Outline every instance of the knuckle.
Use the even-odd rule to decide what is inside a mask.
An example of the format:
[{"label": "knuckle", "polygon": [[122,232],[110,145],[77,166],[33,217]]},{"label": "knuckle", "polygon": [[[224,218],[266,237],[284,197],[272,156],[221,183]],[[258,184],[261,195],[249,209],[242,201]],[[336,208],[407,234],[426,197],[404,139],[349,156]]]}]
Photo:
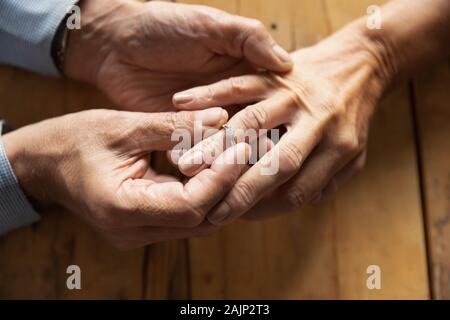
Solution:
[{"label": "knuckle", "polygon": [[[303,152],[296,144],[291,142],[286,144],[280,151],[280,164],[283,163],[283,168],[286,173],[297,172],[301,166],[304,156]],[[280,171],[282,169],[280,165]]]},{"label": "knuckle", "polygon": [[235,188],[234,199],[233,203],[237,203],[242,207],[249,208],[247,207],[253,206],[252,205],[254,201],[254,189],[249,183],[245,182],[240,182],[235,185]]},{"label": "knuckle", "polygon": [[182,129],[189,128],[193,126],[193,122],[194,120],[191,112],[183,111],[181,112],[173,113],[172,117],[173,117],[174,124],[175,129]]},{"label": "knuckle", "polygon": [[267,125],[268,119],[268,115],[267,111],[263,108],[255,105],[256,106],[251,106],[247,108],[246,107],[244,119],[245,118],[250,120],[248,120],[253,126],[252,128],[260,129],[261,128],[265,128]]},{"label": "knuckle", "polygon": [[244,81],[242,77],[233,77],[229,79],[228,80],[228,85],[232,94],[235,95],[242,95],[244,92],[245,94],[245,85]]},{"label": "knuckle", "polygon": [[167,113],[164,120],[168,125],[170,128],[171,129],[175,129],[176,126],[178,121],[178,117],[179,117],[177,113]]},{"label": "knuckle", "polygon": [[229,19],[227,13],[223,11],[203,5],[195,5],[195,9],[194,11],[195,15],[195,20],[202,26],[211,26],[205,30],[214,30],[214,28],[218,22],[223,21]]},{"label": "knuckle", "polygon": [[264,25],[262,21],[261,21],[257,19],[252,18],[248,19],[248,24],[251,30],[255,32],[264,32],[264,34],[266,30]]},{"label": "knuckle", "polygon": [[206,87],[206,92],[205,97],[204,99],[209,102],[212,102],[215,98],[215,92],[216,92],[213,86],[211,85]]},{"label": "knuckle", "polygon": [[304,190],[299,186],[295,186],[290,189],[287,196],[287,201],[288,199],[289,204],[295,208],[299,208],[300,207],[304,204],[306,200],[306,196]]},{"label": "knuckle", "polygon": [[266,111],[263,108],[255,106],[249,106],[240,112],[236,115],[236,119],[238,122],[238,126],[244,129],[253,129],[257,130],[263,128],[267,125],[267,120],[268,116]]},{"label": "knuckle", "polygon": [[340,137],[337,142],[335,147],[336,147],[337,152],[344,155],[353,154],[358,153],[361,149],[361,148],[359,140],[356,135],[352,134],[347,134],[347,135]]},{"label": "knuckle", "polygon": [[193,121],[191,113],[184,111],[176,112],[164,113],[160,121],[153,123],[149,123],[145,126],[141,126],[141,135],[148,135],[148,132],[151,131],[158,135],[166,135],[171,134],[177,130],[186,129],[190,129],[193,125]]}]

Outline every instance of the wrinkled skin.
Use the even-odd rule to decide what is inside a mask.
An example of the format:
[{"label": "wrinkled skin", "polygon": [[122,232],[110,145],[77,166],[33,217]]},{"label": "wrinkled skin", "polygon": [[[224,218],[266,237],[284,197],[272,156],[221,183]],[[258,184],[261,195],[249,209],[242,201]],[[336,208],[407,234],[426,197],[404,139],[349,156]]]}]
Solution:
[{"label": "wrinkled skin", "polygon": [[[209,221],[217,225],[226,224],[247,212],[247,217],[256,218],[292,210],[309,203],[314,203],[336,191],[337,187],[363,167],[366,155],[366,149],[370,120],[382,95],[397,82],[409,78],[429,66],[450,56],[450,2],[445,0],[411,1],[405,0],[389,1],[381,10],[382,26],[374,29],[368,28],[366,17],[356,20],[313,47],[302,49],[292,54],[296,69],[284,76],[269,73],[236,77],[208,86],[181,93],[185,96],[191,95],[191,103],[180,103],[173,99],[179,109],[199,109],[219,105],[245,103],[249,106],[231,118],[227,125],[233,128],[271,128],[281,125],[287,128],[287,132],[275,146],[257,163],[243,174],[233,189],[208,217]],[[193,154],[215,150],[218,155],[222,150],[216,150],[224,136],[223,131],[209,138],[181,157],[178,162],[181,171],[191,176],[209,164],[192,165]],[[279,159],[279,171],[274,175],[262,175],[259,169],[272,159]]]},{"label": "wrinkled skin", "polygon": [[162,111],[173,110],[171,100],[173,93],[196,85],[208,83],[227,77],[244,73],[256,67],[279,72],[289,71],[292,67],[289,55],[277,45],[259,21],[229,14],[213,8],[202,6],[156,2],[141,3],[132,1],[115,0],[111,1],[101,0],[92,1],[85,0],[81,3],[83,15],[81,31],[71,31],[65,63],[65,73],[68,77],[94,84],[104,92],[119,108],[136,111]]},{"label": "wrinkled skin", "polygon": [[202,235],[213,231],[214,227],[204,222],[205,216],[233,185],[240,174],[242,166],[223,160],[236,154],[248,153],[248,145],[240,144],[213,164],[210,170],[205,170],[184,184],[170,177],[155,174],[149,166],[149,155],[156,150],[169,150],[176,142],[171,139],[172,133],[178,129],[193,131],[194,121],[203,121],[204,129],[218,127],[226,121],[227,116],[223,109],[214,108],[200,112],[158,113],[142,113],[95,109],[51,119],[16,130],[3,136],[3,144],[10,163],[25,193],[40,204],[49,204],[62,206],[80,217],[103,235],[115,246],[121,249],[129,249],[160,241]]},{"label": "wrinkled skin", "polygon": [[[372,47],[353,35],[349,37],[345,33],[336,35],[313,47],[302,49],[291,54],[296,66],[293,71],[283,76],[270,73],[262,73],[230,78],[208,86],[198,87],[181,94],[194,97],[190,103],[176,105],[182,109],[199,109],[219,105],[250,104],[231,118],[226,125],[236,129],[270,129],[285,125],[287,131],[276,145],[257,163],[244,174],[218,207],[208,216],[210,222],[219,225],[228,223],[254,208],[247,216],[261,217],[270,214],[285,212],[309,203],[314,203],[336,190],[337,186],[360,170],[364,165],[370,119],[387,84],[385,70],[380,66],[377,48]],[[182,156],[178,163],[180,170],[189,177],[207,167],[209,163],[197,164],[191,162],[192,155],[199,152],[211,154],[211,148],[218,155],[223,150],[216,150],[221,144],[216,142],[225,139],[222,131],[198,144]],[[275,175],[262,175],[260,170],[270,160],[278,159],[279,169]]]},{"label": "wrinkled skin", "polygon": [[[281,72],[290,71],[293,65],[289,55],[277,45],[259,21],[229,14],[214,8],[154,1],[145,3],[119,0],[84,0],[80,3],[82,14],[82,29],[70,32],[65,61],[64,72],[67,77],[93,84],[105,93],[119,109],[150,112],[173,111],[172,96],[177,91],[201,84],[210,83],[229,76],[242,74],[260,68]],[[197,232],[195,227],[192,231],[174,232],[172,236],[170,230],[161,229],[162,235],[150,239],[143,236],[124,244],[133,233],[126,231],[126,235],[114,236],[113,239],[125,239],[117,245],[123,247],[132,247],[146,243],[178,237],[186,237]],[[159,181],[174,181],[173,177],[161,176],[149,168],[146,174],[146,178]],[[195,204],[182,202],[187,209],[195,208]],[[186,220],[181,218],[177,223],[185,226]],[[211,229],[211,225],[206,224],[200,228]],[[221,177],[216,178],[229,181],[230,177]],[[226,190],[228,185],[224,185],[221,190]],[[158,200],[155,204],[160,205],[162,200]],[[198,190],[199,196],[203,192]],[[95,221],[90,224],[96,225]]]}]

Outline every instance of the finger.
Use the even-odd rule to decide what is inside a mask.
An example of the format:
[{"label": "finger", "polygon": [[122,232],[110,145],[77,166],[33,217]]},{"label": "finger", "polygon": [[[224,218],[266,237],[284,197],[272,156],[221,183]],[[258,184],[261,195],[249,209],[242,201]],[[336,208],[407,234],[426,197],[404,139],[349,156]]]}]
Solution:
[{"label": "finger", "polygon": [[180,109],[189,110],[202,109],[212,107],[249,103],[263,99],[265,93],[270,86],[269,80],[261,75],[244,75],[246,76],[233,77],[205,86],[201,86],[185,91],[177,93],[173,97],[173,102],[174,106]]},{"label": "finger", "polygon": [[349,157],[335,149],[324,145],[319,145],[318,148],[313,151],[298,174],[291,179],[282,188],[284,192],[286,201],[291,204],[293,208],[298,208],[311,202],[314,198],[318,196],[332,178],[342,168],[350,161]]},{"label": "finger", "polygon": [[255,140],[260,136],[267,134],[267,130],[262,129],[271,129],[288,122],[292,114],[292,109],[285,103],[289,103],[280,94],[269,99],[248,107],[240,111],[228,121],[227,125],[232,131],[231,136],[227,134],[225,130],[221,130],[212,136],[200,142],[187,152],[180,158],[178,163],[180,171],[190,177],[206,167],[231,144],[238,142],[246,142],[250,143]]},{"label": "finger", "polygon": [[122,112],[121,125],[123,129],[123,139],[119,141],[123,149],[139,153],[150,151],[168,150],[179,144],[180,140],[184,141],[190,145],[191,140],[196,130],[203,132],[211,128],[219,128],[228,120],[228,114],[223,108],[211,108],[206,110],[159,113],[150,113]]},{"label": "finger", "polygon": [[[285,200],[286,190],[280,187],[276,192],[266,196],[260,201],[249,211],[242,217],[251,220],[258,220],[288,213],[296,212],[299,208],[290,202]],[[342,185],[348,180],[360,171],[361,171],[365,163],[366,151],[353,160],[338,172],[331,180],[324,189],[314,196],[311,202],[312,205],[320,204],[329,199],[338,189]]]},{"label": "finger", "polygon": [[[175,165],[178,165],[179,160],[184,153],[186,153],[186,151],[192,147],[192,144],[187,145],[187,148],[184,144],[177,145],[176,148],[167,151],[166,154],[167,158],[169,162]],[[205,139],[211,136],[216,133],[217,133],[217,130],[207,130],[202,132],[201,136],[199,138]],[[194,141],[191,142],[195,144],[195,138],[194,136]]]},{"label": "finger", "polygon": [[212,224],[219,225],[226,224],[245,213],[251,208],[266,194],[270,192],[296,174],[300,169],[305,159],[318,142],[320,138],[321,130],[320,126],[311,126],[311,120],[306,118],[299,123],[301,124],[298,128],[287,132],[282,138],[279,143],[258,162],[244,174],[241,177],[231,191],[219,205],[208,215],[208,219]]},{"label": "finger", "polygon": [[245,18],[238,16],[232,16],[233,18],[225,22],[225,26],[227,33],[226,37],[228,40],[226,44],[230,55],[239,57],[243,56],[252,64],[257,67],[276,72],[286,72],[291,70],[293,66],[293,62],[288,52],[276,43],[264,26],[259,20]]},{"label": "finger", "polygon": [[199,225],[203,220],[206,214],[216,203],[222,199],[235,183],[250,156],[250,148],[248,144],[240,143],[227,150],[212,164],[211,168],[203,170],[184,185],[179,182],[155,183],[151,181],[140,179],[128,180],[121,185],[118,197],[122,203],[121,226],[140,226],[193,227]]}]

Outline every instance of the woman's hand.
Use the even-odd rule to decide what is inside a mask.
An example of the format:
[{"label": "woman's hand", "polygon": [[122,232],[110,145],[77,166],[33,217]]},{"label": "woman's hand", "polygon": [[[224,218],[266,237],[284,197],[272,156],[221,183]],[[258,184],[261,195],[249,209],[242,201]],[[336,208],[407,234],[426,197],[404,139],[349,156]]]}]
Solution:
[{"label": "woman's hand", "polygon": [[[176,106],[184,110],[241,104],[249,105],[231,118],[226,125],[235,131],[252,129],[256,130],[276,128],[283,125],[287,130],[278,143],[252,167],[242,175],[236,184],[224,199],[208,216],[210,222],[217,225],[226,224],[250,210],[265,196],[270,194],[270,199],[259,204],[256,211],[261,214],[287,211],[318,200],[336,190],[339,185],[363,167],[366,155],[366,148],[370,119],[383,92],[389,83],[390,71],[383,63],[385,57],[379,46],[373,44],[360,34],[351,30],[338,33],[315,46],[297,51],[291,54],[296,66],[293,71],[283,76],[265,73],[231,78],[214,84],[189,90],[180,94],[194,97],[189,103],[180,103],[175,99]],[[223,141],[226,137],[223,130],[198,144],[179,159],[178,166],[184,174],[192,176],[210,164],[205,161],[212,154],[220,154],[223,150]],[[270,175],[260,173],[267,164],[278,162],[278,170]]]},{"label": "woman's hand", "polygon": [[[84,81],[96,85],[119,107],[135,111],[168,111],[173,93],[191,87],[213,82],[223,78],[245,73],[252,69],[248,65],[273,71],[288,71],[293,67],[289,54],[276,44],[264,27],[259,21],[233,15],[210,7],[153,1],[145,3],[122,0],[82,0],[81,7],[83,17],[81,30],[71,30],[65,61],[65,73],[68,77]],[[190,98],[178,96],[184,100]]]},{"label": "woman's hand", "polygon": [[184,185],[173,177],[157,175],[149,166],[151,152],[157,150],[170,150],[176,143],[171,135],[178,130],[192,134],[195,121],[202,121],[203,130],[221,126],[227,119],[226,111],[217,107],[203,111],[171,113],[140,113],[105,110],[91,110],[51,119],[16,130],[3,136],[4,147],[15,174],[25,193],[39,203],[60,205],[80,216],[119,248],[132,248],[159,241],[189,237],[212,231],[212,226],[204,221],[206,214],[232,187],[241,173],[242,164],[233,164],[229,158],[242,153],[248,155],[249,147],[242,143],[228,150],[212,164],[211,168],[203,171],[191,179]]}]

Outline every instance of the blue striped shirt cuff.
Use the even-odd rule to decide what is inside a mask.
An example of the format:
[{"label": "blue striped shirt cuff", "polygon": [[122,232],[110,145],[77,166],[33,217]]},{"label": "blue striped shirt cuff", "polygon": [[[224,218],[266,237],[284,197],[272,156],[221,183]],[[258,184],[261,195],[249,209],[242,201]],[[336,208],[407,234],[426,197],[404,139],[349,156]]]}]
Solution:
[{"label": "blue striped shirt cuff", "polygon": [[0,0],[0,63],[12,65],[33,71],[39,73],[49,75],[59,75],[58,71],[51,56],[51,44],[58,27],[67,13],[78,0]]},{"label": "blue striped shirt cuff", "polygon": [[[39,216],[31,206],[23,192],[8,160],[0,136],[0,235],[2,235],[9,231],[22,226],[34,223],[39,220]],[[2,126],[0,122],[0,135]]]}]

